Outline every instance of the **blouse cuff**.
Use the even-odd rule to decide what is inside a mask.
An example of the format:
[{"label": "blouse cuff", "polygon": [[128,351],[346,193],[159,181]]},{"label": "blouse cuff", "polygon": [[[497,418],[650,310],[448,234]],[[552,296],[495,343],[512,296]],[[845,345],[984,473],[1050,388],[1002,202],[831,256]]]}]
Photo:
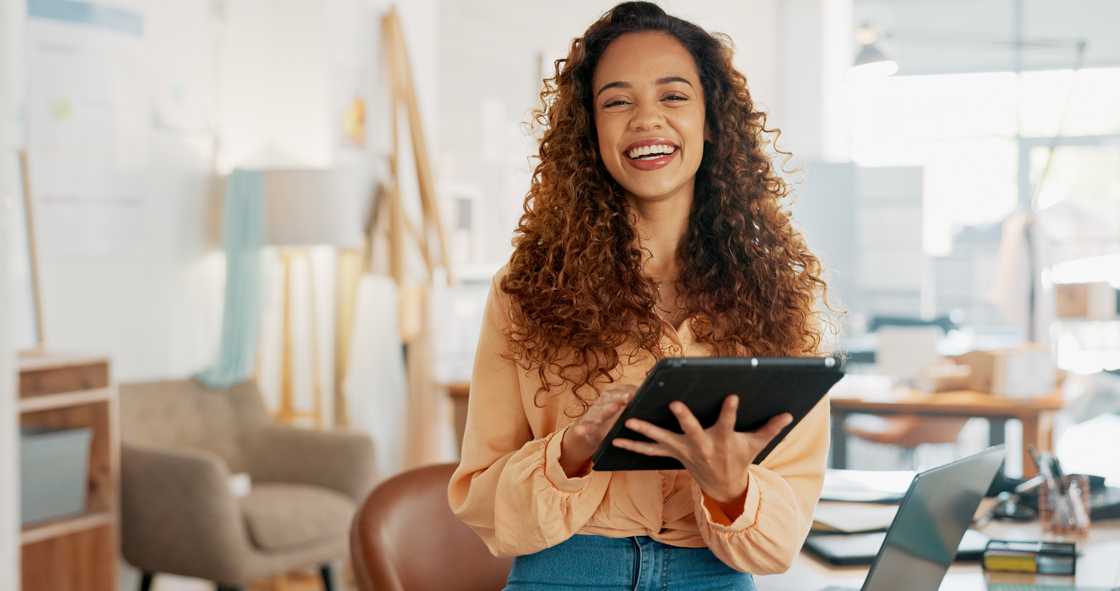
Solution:
[{"label": "blouse cuff", "polygon": [[544,470],[547,480],[557,489],[564,492],[573,493],[579,492],[586,488],[591,479],[592,472],[588,467],[584,473],[576,477],[569,477],[559,462],[563,437],[569,427],[565,427],[549,436],[545,447]]},{"label": "blouse cuff", "polygon": [[718,503],[705,495],[695,481],[692,483],[694,498],[698,500],[698,512],[711,529],[718,532],[731,533],[740,532],[754,527],[757,522],[761,500],[760,479],[753,478],[753,466],[748,469],[748,481],[747,490],[740,515],[732,521],[722,509]]}]

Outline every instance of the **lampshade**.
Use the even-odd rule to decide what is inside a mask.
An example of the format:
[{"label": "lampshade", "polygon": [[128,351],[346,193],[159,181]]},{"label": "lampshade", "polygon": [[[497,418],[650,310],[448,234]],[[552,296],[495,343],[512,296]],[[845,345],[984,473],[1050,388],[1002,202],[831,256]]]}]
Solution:
[{"label": "lampshade", "polygon": [[364,238],[364,227],[372,200],[372,181],[368,174],[358,170],[336,169],[262,169],[265,218],[265,243],[274,246],[331,246],[339,248],[361,248]]}]

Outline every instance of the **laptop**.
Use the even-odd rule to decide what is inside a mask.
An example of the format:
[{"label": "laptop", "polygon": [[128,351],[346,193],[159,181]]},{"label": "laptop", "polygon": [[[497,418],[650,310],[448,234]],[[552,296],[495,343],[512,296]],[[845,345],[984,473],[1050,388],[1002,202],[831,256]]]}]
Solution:
[{"label": "laptop", "polygon": [[[953,561],[980,502],[1001,465],[1005,455],[1004,446],[998,445],[948,464],[919,473],[914,478],[878,550],[860,591],[896,591],[900,581],[906,581],[907,591],[936,591]],[[811,552],[820,552],[812,545],[816,536],[811,536],[805,545]],[[856,591],[838,587],[829,587],[823,591]]]}]

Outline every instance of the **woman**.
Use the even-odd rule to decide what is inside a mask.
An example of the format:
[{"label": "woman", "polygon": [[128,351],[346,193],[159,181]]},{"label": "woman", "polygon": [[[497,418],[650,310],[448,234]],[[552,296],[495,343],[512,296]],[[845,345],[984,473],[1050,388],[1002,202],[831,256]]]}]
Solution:
[{"label": "woman", "polygon": [[742,355],[810,355],[819,349],[820,337],[814,306],[824,289],[819,266],[779,205],[787,187],[773,171],[765,148],[765,115],[754,108],[743,76],[733,69],[729,44],[647,2],[631,2],[615,6],[575,41],[542,92],[540,155],[510,260],[493,281],[477,351],[461,462],[448,488],[453,512],[480,535],[494,555],[517,555],[507,589],[582,587],[604,588],[754,589],[751,575],[785,571],[800,549],[822,486],[829,427],[827,403],[818,405],[760,466],[750,462],[791,418],[782,414],[753,434],[732,431],[737,397],[727,396],[720,421],[706,431],[679,402],[672,408],[685,432],[681,436],[638,421],[631,426],[654,442],[621,441],[618,445],[646,455],[678,457],[687,471],[593,472],[589,459],[654,362],[665,356]]}]

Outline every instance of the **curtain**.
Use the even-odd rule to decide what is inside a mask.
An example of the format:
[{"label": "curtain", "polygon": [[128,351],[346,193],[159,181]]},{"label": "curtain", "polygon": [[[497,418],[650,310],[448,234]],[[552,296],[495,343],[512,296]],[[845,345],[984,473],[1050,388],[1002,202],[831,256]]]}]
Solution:
[{"label": "curtain", "polygon": [[228,179],[223,211],[223,238],[227,263],[225,296],[221,338],[218,357],[211,366],[195,377],[210,388],[228,388],[249,378],[253,372],[261,311],[262,271],[261,266],[261,251],[264,221],[263,174],[259,171],[235,170]]}]

